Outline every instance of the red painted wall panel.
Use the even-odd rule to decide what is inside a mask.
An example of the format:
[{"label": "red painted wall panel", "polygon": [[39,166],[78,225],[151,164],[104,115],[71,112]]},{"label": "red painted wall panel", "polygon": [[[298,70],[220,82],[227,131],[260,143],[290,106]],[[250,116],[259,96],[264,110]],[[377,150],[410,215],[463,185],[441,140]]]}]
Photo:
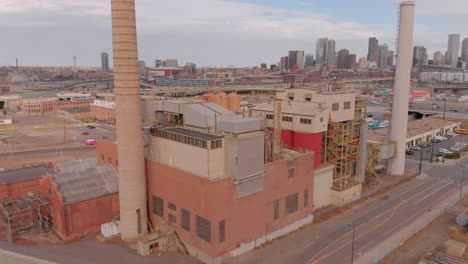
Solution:
[{"label": "red painted wall panel", "polygon": [[286,148],[291,147],[293,147],[293,132],[289,130],[282,130],[281,133],[281,139],[283,143],[283,144]]},{"label": "red painted wall panel", "polygon": [[320,167],[320,160],[322,148],[322,137],[321,133],[314,133],[316,134],[308,133],[302,133],[294,132],[293,135],[293,146],[296,148],[304,148],[315,152],[315,161],[314,163],[316,168]]}]

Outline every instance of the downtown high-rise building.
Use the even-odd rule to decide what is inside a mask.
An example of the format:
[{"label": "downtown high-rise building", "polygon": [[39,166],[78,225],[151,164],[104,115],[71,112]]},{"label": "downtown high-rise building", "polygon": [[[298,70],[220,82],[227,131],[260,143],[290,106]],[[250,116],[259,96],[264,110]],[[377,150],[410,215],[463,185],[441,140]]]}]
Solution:
[{"label": "downtown high-rise building", "polygon": [[372,38],[369,38],[368,50],[367,59],[369,62],[373,62],[378,63],[379,55],[379,50],[378,39],[374,37],[370,37]]},{"label": "downtown high-rise building", "polygon": [[433,54],[433,64],[438,65],[440,65],[445,64],[446,60],[445,59],[445,55],[441,53],[443,52],[438,51]]},{"label": "downtown high-rise building", "polygon": [[423,65],[427,64],[427,51],[425,47],[423,46],[414,46],[413,49],[413,66],[416,66]]},{"label": "downtown high-rise building", "polygon": [[295,65],[300,70],[304,69],[304,51],[300,51],[294,50],[296,51],[290,51],[288,52],[289,64],[289,69],[292,69]]},{"label": "downtown high-rise building", "polygon": [[338,57],[337,68],[340,69],[346,69],[348,68],[348,64],[349,54],[350,56],[349,50],[345,49],[343,49],[338,52]]},{"label": "downtown high-rise building", "polygon": [[387,55],[387,65],[390,69],[391,68],[394,66],[394,51],[392,50],[388,50]]},{"label": "downtown high-rise building", "polygon": [[312,54],[306,54],[305,56],[305,60],[304,67],[307,67],[314,66],[314,55]]},{"label": "downtown high-rise building", "polygon": [[468,64],[468,37],[466,37],[462,42],[462,60]]},{"label": "downtown high-rise building", "polygon": [[280,69],[283,70],[289,69],[289,60],[288,56],[283,56],[285,57],[281,57],[279,65]]},{"label": "downtown high-rise building", "polygon": [[336,56],[336,52],[335,50],[336,44],[335,40],[331,39],[330,39],[327,44],[327,67],[330,69],[335,68],[337,59]]},{"label": "downtown high-rise building", "polygon": [[446,58],[447,64],[453,67],[457,67],[458,57],[459,59],[460,43],[460,35],[458,34],[450,34],[448,37],[448,46]]},{"label": "downtown high-rise building", "polygon": [[316,52],[315,59],[315,63],[318,64],[325,64],[327,61],[327,54],[328,38],[321,38],[317,40]]},{"label": "downtown high-rise building", "polygon": [[348,56],[347,65],[347,69],[355,69],[356,67],[356,62],[357,58],[356,54],[349,54]]},{"label": "downtown high-rise building", "polygon": [[109,72],[109,56],[107,52],[102,52],[101,55],[101,68],[102,72]]},{"label": "downtown high-rise building", "polygon": [[388,67],[388,48],[387,44],[383,44],[383,45],[378,46],[378,59],[377,64],[379,68],[383,69],[387,69]]}]

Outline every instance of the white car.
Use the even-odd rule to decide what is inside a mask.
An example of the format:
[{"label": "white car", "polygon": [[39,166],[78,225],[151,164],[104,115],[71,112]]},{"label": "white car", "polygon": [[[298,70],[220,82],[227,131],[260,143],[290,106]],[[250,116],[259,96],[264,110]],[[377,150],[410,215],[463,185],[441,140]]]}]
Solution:
[{"label": "white car", "polygon": [[450,150],[455,152],[459,152],[461,150],[456,146],[454,146],[450,148]]},{"label": "white car", "polygon": [[445,154],[452,154],[453,152],[443,148],[442,148],[438,150],[440,151],[438,152]]},{"label": "white car", "polygon": [[443,141],[447,140],[447,138],[442,136],[436,136],[433,138]]},{"label": "white car", "polygon": [[457,136],[457,134],[451,131],[450,130],[447,134],[448,136],[453,137]]}]

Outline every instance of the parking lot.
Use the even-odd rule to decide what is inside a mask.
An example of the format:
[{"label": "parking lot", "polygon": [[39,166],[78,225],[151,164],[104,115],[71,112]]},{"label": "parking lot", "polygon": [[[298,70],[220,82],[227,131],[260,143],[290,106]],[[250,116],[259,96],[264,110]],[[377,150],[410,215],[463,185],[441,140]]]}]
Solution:
[{"label": "parking lot", "polygon": [[[423,160],[430,160],[431,158],[431,154],[433,153],[433,159],[435,159],[437,154],[439,153],[439,149],[442,148],[449,150],[453,146],[457,144],[455,143],[463,143],[468,144],[468,135],[458,135],[454,137],[448,137],[448,139],[444,141],[439,143],[437,143],[427,142],[431,144],[431,147],[425,148],[420,151],[415,151],[413,155],[406,155],[408,159],[412,159],[419,160],[421,157],[421,151],[423,156]],[[432,144],[433,146],[433,152],[432,150]]]}]

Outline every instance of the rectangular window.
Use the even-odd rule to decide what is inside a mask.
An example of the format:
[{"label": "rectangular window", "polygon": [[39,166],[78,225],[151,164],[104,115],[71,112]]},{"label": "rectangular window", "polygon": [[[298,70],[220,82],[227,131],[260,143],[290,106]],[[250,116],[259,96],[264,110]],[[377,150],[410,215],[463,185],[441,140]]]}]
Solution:
[{"label": "rectangular window", "polygon": [[351,102],[345,102],[344,105],[344,109],[350,109],[351,107]]},{"label": "rectangular window", "polygon": [[332,106],[332,111],[338,111],[339,109],[339,103],[333,103]]},{"label": "rectangular window", "polygon": [[112,163],[112,158],[110,156],[108,159],[109,164],[110,163]]},{"label": "rectangular window", "polygon": [[309,199],[308,194],[308,190],[304,190],[304,208],[307,208],[308,206]]},{"label": "rectangular window", "polygon": [[266,114],[266,119],[274,120],[272,119],[274,119],[274,115],[270,114]]},{"label": "rectangular window", "polygon": [[196,235],[200,238],[208,242],[211,242],[211,223],[210,221],[199,216],[197,216],[196,219]]},{"label": "rectangular window", "polygon": [[223,220],[219,222],[219,243],[221,243],[225,241],[225,220]]},{"label": "rectangular window", "polygon": [[285,202],[285,211],[286,215],[288,215],[297,211],[298,209],[298,193],[296,193],[286,197]]},{"label": "rectangular window", "polygon": [[320,120],[320,122],[323,122],[323,117],[321,117]]},{"label": "rectangular window", "polygon": [[279,218],[279,200],[275,200],[273,205],[274,213],[273,212],[274,216],[273,214],[274,220],[280,219]]},{"label": "rectangular window", "polygon": [[282,116],[282,121],[288,122],[292,122],[293,120],[293,118],[288,116]]},{"label": "rectangular window", "polygon": [[176,211],[176,205],[170,202],[168,204],[168,208],[172,210]]},{"label": "rectangular window", "polygon": [[188,210],[184,209],[182,209],[181,212],[181,225],[183,229],[190,232],[190,212]]},{"label": "rectangular window", "polygon": [[291,167],[289,168],[288,169],[288,178],[294,177],[296,172],[296,168],[295,167]]},{"label": "rectangular window", "polygon": [[300,121],[301,124],[311,124],[312,119],[311,121],[311,119],[301,118]]},{"label": "rectangular window", "polygon": [[152,199],[153,201],[153,212],[157,215],[161,217],[164,217],[164,200],[158,197],[153,195]]}]

